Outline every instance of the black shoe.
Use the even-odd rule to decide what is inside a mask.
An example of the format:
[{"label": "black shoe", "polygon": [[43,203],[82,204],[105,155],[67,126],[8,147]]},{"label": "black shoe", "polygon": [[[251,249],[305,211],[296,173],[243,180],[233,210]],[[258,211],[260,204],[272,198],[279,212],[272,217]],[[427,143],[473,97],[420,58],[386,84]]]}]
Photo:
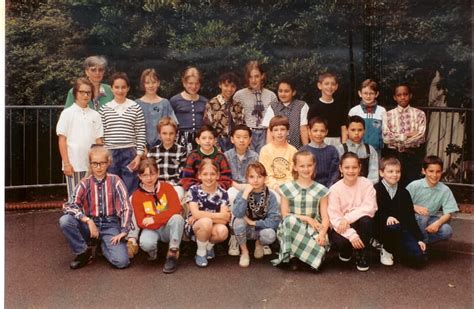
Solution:
[{"label": "black shoe", "polygon": [[163,268],[163,272],[167,274],[175,272],[177,268],[177,264],[179,252],[178,249],[177,249],[173,248],[175,249],[170,249],[171,255],[169,252],[166,258],[165,263]]},{"label": "black shoe", "polygon": [[292,258],[291,258],[289,262],[289,266],[290,270],[295,271],[299,270],[299,259],[294,257]]},{"label": "black shoe", "polygon": [[351,260],[352,256],[352,252],[351,252],[346,255],[343,253],[339,253],[339,259],[344,262],[347,262]]},{"label": "black shoe", "polygon": [[70,268],[73,269],[78,269],[83,267],[89,263],[92,259],[92,253],[90,248],[89,248],[83,253],[78,255],[70,264]]},{"label": "black shoe", "polygon": [[366,254],[362,252],[358,252],[357,254],[356,252],[356,266],[359,271],[365,271],[369,270],[369,265]]}]

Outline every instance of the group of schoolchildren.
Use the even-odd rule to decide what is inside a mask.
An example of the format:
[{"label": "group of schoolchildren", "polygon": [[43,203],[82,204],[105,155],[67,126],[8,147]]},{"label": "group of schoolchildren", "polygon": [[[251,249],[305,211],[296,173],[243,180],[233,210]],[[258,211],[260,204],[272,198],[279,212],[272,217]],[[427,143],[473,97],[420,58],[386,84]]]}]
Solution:
[{"label": "group of schoolchildren", "polygon": [[[451,237],[452,231],[448,222],[458,207],[450,189],[441,182],[443,162],[436,156],[424,156],[423,148],[426,123],[424,112],[410,106],[411,92],[408,85],[397,85],[393,98],[399,106],[388,112],[375,100],[379,94],[376,82],[369,80],[363,82],[359,91],[361,102],[347,113],[333,97],[338,85],[335,74],[322,73],[316,83],[322,97],[311,105],[295,98],[296,92],[292,80],[282,79],[277,85],[277,95],[264,87],[265,73],[258,62],[250,60],[245,69],[246,87],[237,91],[238,77],[232,73],[221,74],[219,81],[220,94],[209,100],[198,94],[203,77],[197,68],[189,67],[182,74],[183,91],[168,100],[158,96],[160,81],[155,69],[146,69],[139,78],[144,96],[134,102],[126,97],[131,85],[125,72],[112,74],[110,87],[101,83],[105,60],[101,57],[88,57],[85,62],[86,78],[79,78],[72,89],[57,125],[59,145],[68,192],[60,227],[76,257],[69,265],[73,270],[87,265],[93,258],[92,248],[97,247],[111,264],[118,268],[127,267],[141,247],[151,261],[157,259],[159,242],[169,243],[162,272],[173,273],[177,268],[182,240],[196,242],[195,264],[204,268],[216,255],[215,244],[228,243],[228,255],[239,256],[240,267],[248,267],[250,263],[248,240],[255,240],[253,255],[257,260],[277,249],[277,257],[271,261],[274,266],[288,265],[292,270],[304,265],[318,271],[329,249],[336,249],[342,262],[349,262],[354,254],[357,270],[369,270],[371,247],[379,249],[381,264],[393,266],[394,258],[417,268],[425,263],[428,244]],[[420,179],[420,170],[425,177]]]}]

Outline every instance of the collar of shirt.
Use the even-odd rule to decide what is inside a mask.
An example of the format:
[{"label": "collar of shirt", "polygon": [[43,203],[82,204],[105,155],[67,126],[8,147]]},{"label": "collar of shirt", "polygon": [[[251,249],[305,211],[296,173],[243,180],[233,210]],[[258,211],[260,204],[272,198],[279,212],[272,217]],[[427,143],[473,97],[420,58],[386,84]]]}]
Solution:
[{"label": "collar of shirt", "polygon": [[227,102],[224,97],[220,94],[216,96],[216,98],[218,102],[222,105],[225,105]]},{"label": "collar of shirt", "polygon": [[105,183],[105,182],[107,178],[108,174],[107,173],[103,179],[98,179],[93,175],[92,174],[92,179],[96,184],[100,185],[104,183]]},{"label": "collar of shirt", "polygon": [[212,159],[216,156],[218,152],[218,149],[215,145],[213,148],[213,152],[210,154],[206,154],[201,151],[201,147],[198,146],[197,148],[197,152],[202,156],[200,157],[208,157]]},{"label": "collar of shirt", "polygon": [[424,180],[423,183],[423,187],[437,190],[440,188],[440,183],[442,182],[438,182],[435,186],[431,187],[428,183],[426,179],[426,177],[422,179]]},{"label": "collar of shirt", "polygon": [[330,100],[331,101],[326,101],[321,98],[319,98],[319,101],[325,104],[330,104],[334,102],[334,99]]},{"label": "collar of shirt", "polygon": [[319,145],[315,143],[312,140],[309,144],[310,147],[317,148],[321,149],[326,147],[327,146],[324,142],[320,144]]},{"label": "collar of shirt", "polygon": [[160,142],[159,143],[157,146],[161,153],[162,152],[170,151],[172,152],[176,152],[175,149],[177,148],[177,144],[174,143],[169,149],[166,149],[163,144],[164,143]]},{"label": "collar of shirt", "polygon": [[113,100],[110,102],[109,103],[109,107],[117,111],[117,112],[122,111],[123,111],[132,105],[133,105],[133,101],[126,99],[125,102],[120,104]]},{"label": "collar of shirt", "polygon": [[361,108],[364,113],[369,113],[374,114],[377,108],[377,101],[373,102],[375,103],[370,106],[367,106],[362,100],[360,103]]},{"label": "collar of shirt", "polygon": [[90,109],[88,105],[87,104],[85,108],[84,108],[78,105],[77,102],[73,102],[75,103],[71,106],[78,110],[85,112],[86,112]]},{"label": "collar of shirt", "polygon": [[382,182],[390,196],[392,198],[392,200],[396,193],[398,188],[398,184],[392,185],[388,184],[385,179],[382,178]]},{"label": "collar of shirt", "polygon": [[360,143],[358,144],[348,139],[346,142],[346,145],[347,143],[348,147],[352,147],[356,148],[356,149],[362,145],[362,143]]},{"label": "collar of shirt", "polygon": [[410,105],[409,105],[404,108],[400,106],[397,106],[396,109],[399,113],[405,113],[409,111],[410,109]]}]

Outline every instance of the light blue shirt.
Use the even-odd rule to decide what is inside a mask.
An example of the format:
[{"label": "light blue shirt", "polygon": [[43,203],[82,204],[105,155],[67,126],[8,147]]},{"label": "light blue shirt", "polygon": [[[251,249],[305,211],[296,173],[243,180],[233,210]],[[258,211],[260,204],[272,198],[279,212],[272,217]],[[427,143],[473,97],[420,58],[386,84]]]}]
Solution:
[{"label": "light blue shirt", "polygon": [[258,154],[250,149],[249,148],[243,156],[242,160],[240,160],[234,147],[224,153],[225,156],[231,168],[232,175],[232,179],[236,182],[241,184],[246,182],[246,171],[249,164],[253,162],[258,161]]},{"label": "light blue shirt", "polygon": [[156,145],[160,139],[160,138],[157,132],[157,124],[163,117],[168,116],[172,118],[177,123],[177,119],[168,99],[162,98],[159,102],[155,103],[147,103],[139,99],[136,100],[142,109],[145,118],[146,128],[146,134],[147,144],[151,147]]},{"label": "light blue shirt", "polygon": [[406,188],[409,192],[412,198],[414,205],[419,205],[428,208],[430,215],[435,215],[442,207],[443,214],[447,214],[455,212],[459,210],[457,203],[449,187],[442,183],[443,182],[438,182],[434,187],[430,187],[427,182],[425,178],[417,180],[410,183]]},{"label": "light blue shirt", "polygon": [[[369,144],[370,154],[368,166],[368,174],[367,178],[372,181],[373,184],[376,184],[379,180],[378,165],[379,167],[378,159],[378,155],[376,150]],[[368,155],[364,143],[357,144],[350,140],[347,140],[346,145],[347,143],[348,151],[355,153],[360,159],[364,159],[368,157]],[[342,144],[336,147],[339,154],[339,159],[344,153],[344,149]]]}]

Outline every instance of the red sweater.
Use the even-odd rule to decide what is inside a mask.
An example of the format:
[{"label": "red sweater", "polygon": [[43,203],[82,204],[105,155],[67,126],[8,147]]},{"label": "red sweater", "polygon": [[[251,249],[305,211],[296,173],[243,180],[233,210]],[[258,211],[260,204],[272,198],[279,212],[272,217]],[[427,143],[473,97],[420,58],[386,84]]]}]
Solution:
[{"label": "red sweater", "polygon": [[[165,182],[158,182],[156,189],[156,194],[144,191],[142,188],[137,189],[131,196],[131,201],[134,211],[135,218],[139,227],[142,229],[151,229],[155,230],[160,228],[165,225],[174,214],[180,214],[182,210],[181,204],[177,194],[172,185]],[[147,217],[153,217],[155,223],[146,227],[142,223],[143,219]]]}]

